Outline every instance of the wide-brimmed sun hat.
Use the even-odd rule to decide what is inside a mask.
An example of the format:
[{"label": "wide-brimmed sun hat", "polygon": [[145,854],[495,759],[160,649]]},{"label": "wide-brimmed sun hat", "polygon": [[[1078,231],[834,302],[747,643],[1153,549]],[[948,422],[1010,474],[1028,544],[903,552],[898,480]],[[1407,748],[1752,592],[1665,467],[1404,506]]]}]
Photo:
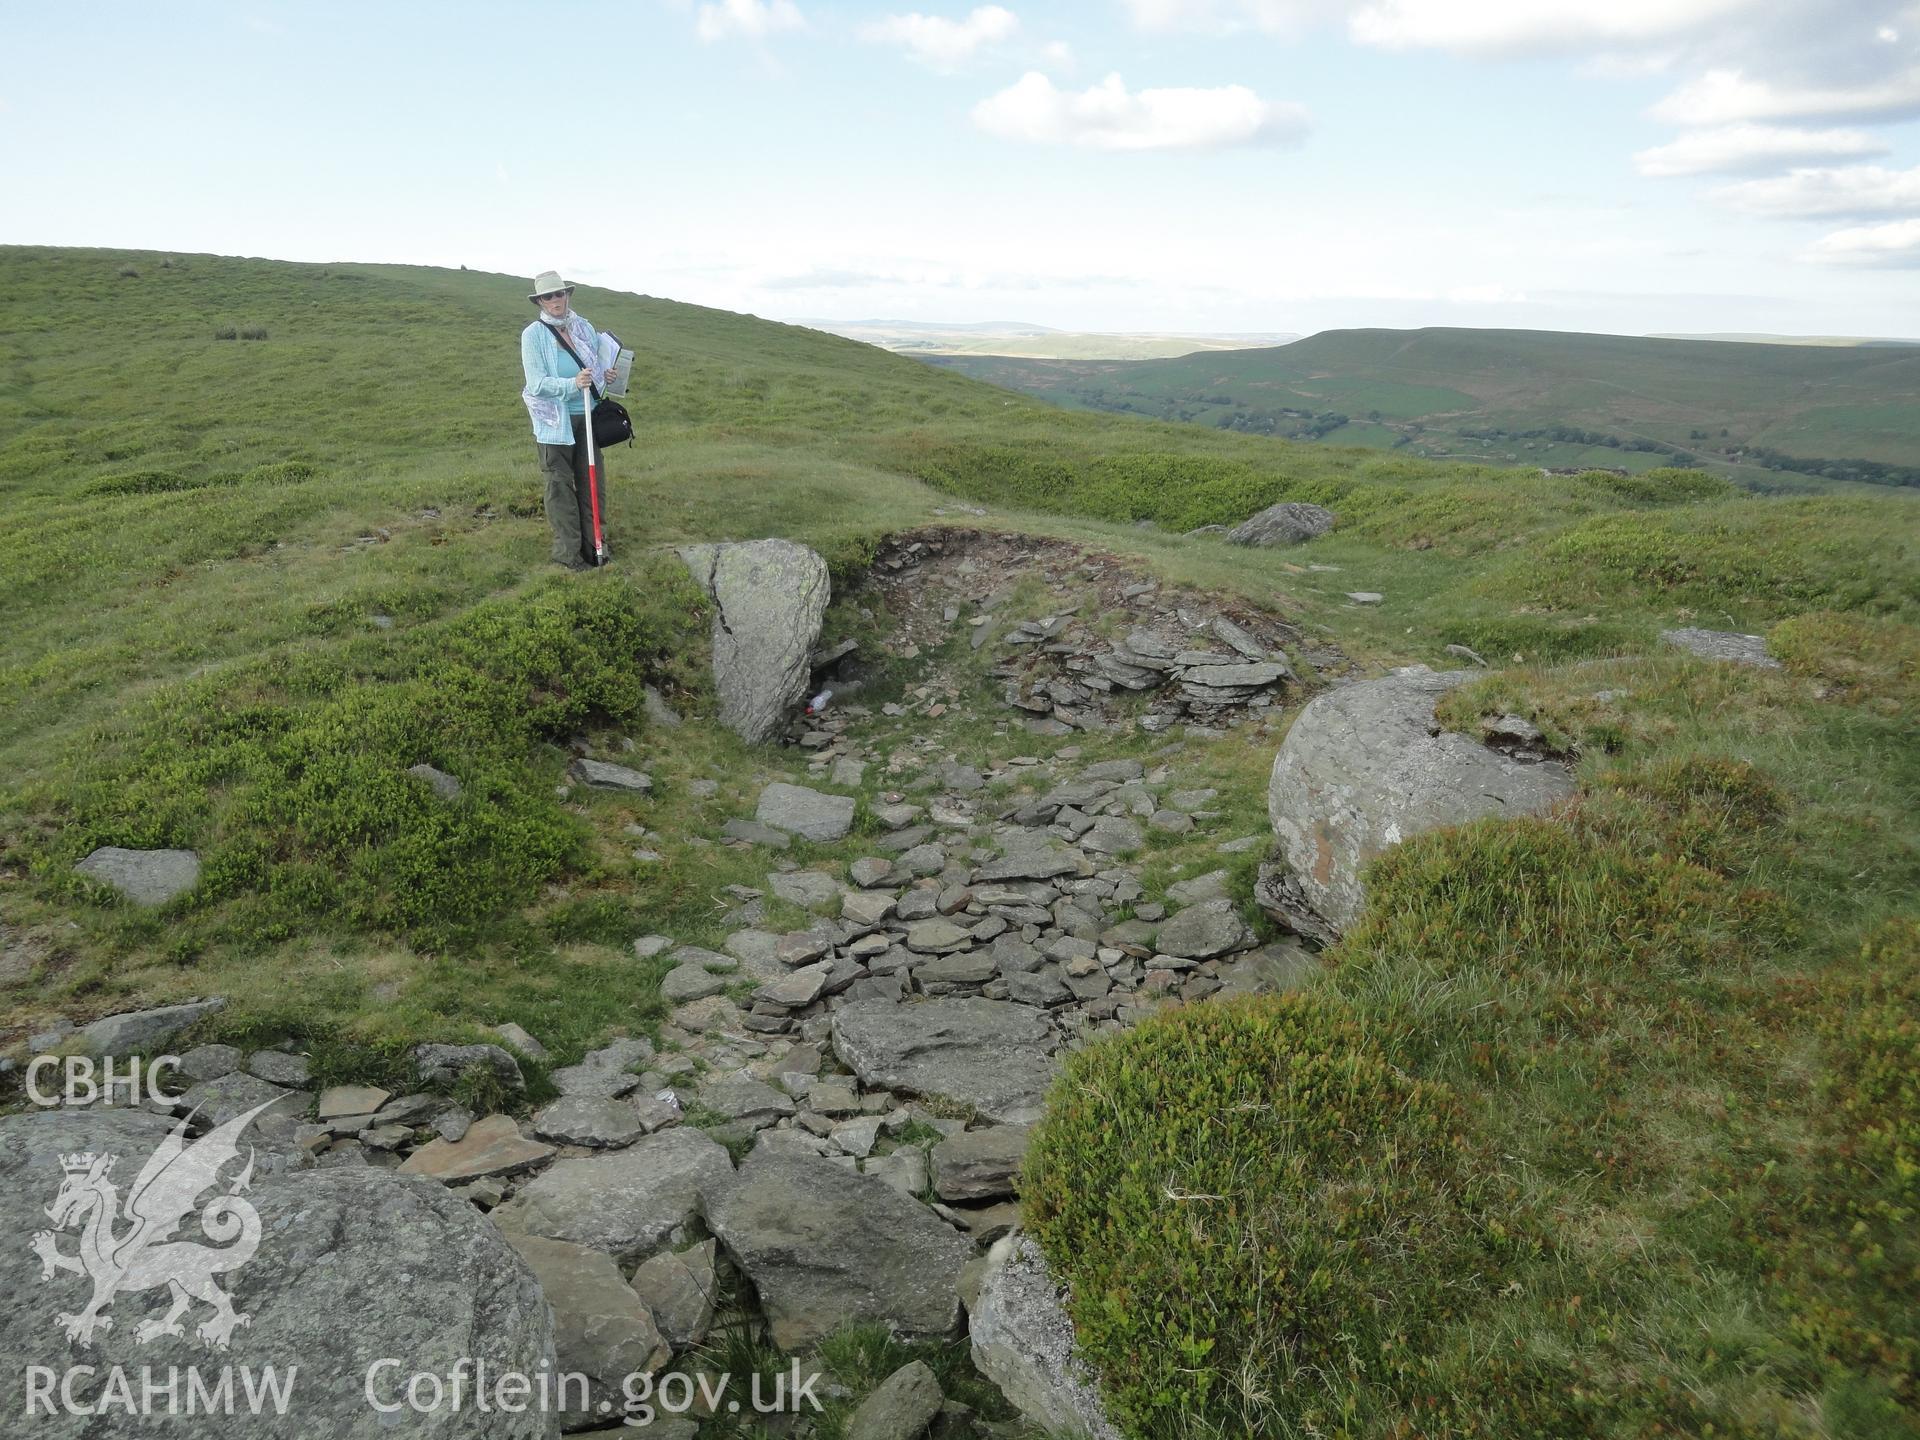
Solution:
[{"label": "wide-brimmed sun hat", "polygon": [[557,271],[546,271],[536,276],[533,282],[533,291],[526,297],[531,301],[538,301],[542,296],[562,291],[570,293],[576,288],[572,283],[564,281]]}]

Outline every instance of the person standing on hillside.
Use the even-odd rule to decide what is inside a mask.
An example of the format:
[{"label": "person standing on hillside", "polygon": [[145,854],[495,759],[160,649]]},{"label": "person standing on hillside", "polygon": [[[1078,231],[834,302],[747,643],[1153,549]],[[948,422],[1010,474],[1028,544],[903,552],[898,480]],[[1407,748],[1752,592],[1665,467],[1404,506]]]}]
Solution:
[{"label": "person standing on hillside", "polygon": [[[536,276],[529,298],[540,314],[521,334],[521,355],[525,380],[522,396],[531,416],[544,485],[544,507],[552,534],[551,560],[575,571],[594,567],[593,499],[589,487],[586,400],[588,388],[605,386],[609,372],[596,366],[600,354],[599,335],[590,323],[570,307],[574,287],[554,270]],[[604,536],[607,514],[605,455],[597,456],[600,519]]]}]

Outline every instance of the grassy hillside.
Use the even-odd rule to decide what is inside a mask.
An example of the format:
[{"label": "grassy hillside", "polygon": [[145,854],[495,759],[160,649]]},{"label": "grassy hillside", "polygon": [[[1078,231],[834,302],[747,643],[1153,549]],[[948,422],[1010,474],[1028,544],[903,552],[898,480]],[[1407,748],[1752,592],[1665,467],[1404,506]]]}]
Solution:
[{"label": "grassy hillside", "polygon": [[[1416,454],[1560,468],[1596,466],[1642,470],[1676,462],[1699,463],[1760,484],[1807,477],[1917,484],[1920,469],[1920,351],[1904,347],[1797,346],[1498,330],[1332,330],[1282,348],[1157,361],[1101,364],[957,358],[940,362],[963,373],[1062,403],[1263,433],[1409,450]],[[1886,470],[1838,464],[1845,461],[1875,462]],[[1837,462],[1808,469],[1792,460]]]},{"label": "grassy hillside", "polygon": [[[704,608],[668,548],[681,540],[785,534],[820,547],[836,572],[829,626],[880,659],[860,735],[889,758],[851,792],[867,812],[896,778],[952,756],[986,768],[1069,744],[1009,727],[985,662],[957,633],[931,653],[890,643],[895,617],[859,580],[878,536],[935,520],[1053,535],[1281,614],[1373,669],[1476,649],[1499,669],[1451,696],[1443,720],[1468,731],[1505,712],[1530,717],[1574,763],[1581,799],[1565,819],[1423,836],[1375,867],[1370,911],[1295,998],[1179,1011],[1078,1051],[1030,1162],[1027,1217],[1072,1283],[1077,1328],[1131,1434],[1157,1436],[1913,1436],[1920,1407],[1919,808],[1920,577],[1911,496],[1755,497],[1693,471],[1563,478],[1057,409],[832,336],[649,298],[583,290],[579,308],[638,349],[637,445],[610,458],[613,567],[584,577],[550,570],[516,362],[524,281],[464,272],[12,247],[0,259],[0,1051],[48,1024],[213,991],[231,997],[205,1039],[297,1041],[319,1080],[404,1080],[406,1047],[521,1023],[565,1065],[617,1033],[659,1033],[661,961],[635,958],[636,935],[718,946],[733,885],[764,886],[768,856],[714,840],[770,779],[808,781],[804,756],[741,746],[711,723]],[[191,846],[207,866],[201,887],[158,913],[132,910],[70,869],[96,844]],[[1179,751],[1235,821],[1257,825],[1280,720]],[[1302,550],[1254,551],[1180,533],[1285,499],[1329,504],[1339,528]],[[1656,632],[1678,623],[1766,632],[1783,671],[1720,667],[1663,650]],[[564,790],[574,742],[656,776],[650,801]],[[1221,859],[1201,834],[1154,850],[1148,895]],[[1076,735],[1084,760],[1157,754],[1167,736]],[[866,828],[788,857],[839,874],[871,844]],[[466,779],[462,803],[439,807],[403,771],[425,760]],[[692,718],[671,731],[647,722],[639,686],[654,682]],[[935,666],[960,680],[942,715],[912,705]],[[1012,610],[1050,600],[1034,575],[1007,575]],[[1233,861],[1234,894],[1250,894],[1252,855]],[[806,923],[774,903],[770,928]]]}]

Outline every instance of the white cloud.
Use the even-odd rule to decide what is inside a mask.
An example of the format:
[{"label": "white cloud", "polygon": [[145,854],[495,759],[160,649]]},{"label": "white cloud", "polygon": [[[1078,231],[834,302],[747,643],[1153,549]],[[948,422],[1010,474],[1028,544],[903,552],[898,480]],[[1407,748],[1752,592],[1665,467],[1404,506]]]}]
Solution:
[{"label": "white cloud", "polygon": [[1655,117],[1685,125],[1714,125],[1746,121],[1783,120],[1891,120],[1920,114],[1920,64],[1873,82],[1829,87],[1777,85],[1733,69],[1714,69],[1673,92],[1653,107]]},{"label": "white cloud", "polygon": [[1880,268],[1920,269],[1920,219],[1907,219],[1889,223],[1844,229],[1825,236],[1807,251],[1804,258],[1817,263]]},{"label": "white cloud", "polygon": [[1756,4],[1756,0],[1374,0],[1359,7],[1349,22],[1349,32],[1357,43],[1390,49],[1436,48],[1467,54],[1498,56],[1643,47],[1683,39]]},{"label": "white cloud", "polygon": [[1284,143],[1301,140],[1309,128],[1306,110],[1297,104],[1265,101],[1245,86],[1150,89],[1129,93],[1118,73],[1080,93],[1059,90],[1045,74],[1030,71],[1012,86],[978,103],[972,112],[976,126],[1002,138],[1040,144],[1061,144],[1115,151],[1218,148],[1259,143]]},{"label": "white cloud", "polygon": [[1920,215],[1920,167],[1900,172],[1877,166],[1851,166],[1831,169],[1799,168],[1785,176],[1747,181],[1720,187],[1713,192],[1714,200],[1747,213],[1774,218],[1807,218],[1905,216]]},{"label": "white cloud", "polygon": [[1463,305],[1513,305],[1530,303],[1527,292],[1512,289],[1498,282],[1490,282],[1481,284],[1451,287],[1445,293],[1443,298],[1450,304]]},{"label": "white cloud", "polygon": [[804,28],[805,21],[794,0],[719,0],[701,5],[697,15],[696,32],[701,40],[710,42],[732,38],[763,39],[778,33]]},{"label": "white cloud", "polygon": [[861,28],[862,39],[901,46],[920,62],[938,70],[952,70],[967,62],[981,48],[1005,42],[1019,30],[1019,18],[1003,7],[992,5],[975,8],[963,21],[916,13],[886,17]]},{"label": "white cloud", "polygon": [[1786,165],[1886,155],[1890,147],[1868,133],[1857,129],[1816,130],[1740,123],[1686,134],[1671,142],[1639,152],[1634,157],[1639,174],[1651,177],[1672,177],[1711,174],[1734,174],[1778,169]]},{"label": "white cloud", "polygon": [[1071,71],[1077,67],[1077,60],[1071,45],[1064,41],[1056,40],[1046,44],[1043,48],[1042,55],[1049,64],[1058,70]]},{"label": "white cloud", "polygon": [[1150,32],[1193,32],[1207,34],[1228,34],[1251,29],[1271,34],[1290,35],[1301,32],[1317,20],[1339,13],[1344,0],[1123,0],[1136,28]]}]

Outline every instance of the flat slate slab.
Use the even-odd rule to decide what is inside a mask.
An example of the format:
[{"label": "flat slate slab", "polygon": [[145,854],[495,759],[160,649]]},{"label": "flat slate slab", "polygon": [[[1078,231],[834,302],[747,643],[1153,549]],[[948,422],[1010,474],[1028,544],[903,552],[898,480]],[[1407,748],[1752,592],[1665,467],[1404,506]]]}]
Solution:
[{"label": "flat slate slab", "polygon": [[1093,874],[1093,866],[1084,853],[1076,849],[1043,845],[1011,854],[982,866],[974,875],[975,882],[980,884],[1011,880],[1043,880],[1066,876],[1084,877]]},{"label": "flat slate slab", "polygon": [[1693,628],[1662,630],[1661,639],[1667,644],[1702,658],[1772,669],[1782,668],[1781,662],[1768,654],[1764,636]]},{"label": "flat slate slab", "polygon": [[855,812],[855,802],[852,797],[831,795],[783,782],[767,785],[758,799],[755,818],[761,824],[814,841],[828,842],[840,839],[849,833]]},{"label": "flat slate slab", "polygon": [[175,849],[140,850],[109,846],[97,848],[74,867],[77,872],[113,888],[135,904],[148,907],[159,906],[194,888],[200,878],[200,862],[195,852]]},{"label": "flat slate slab", "polygon": [[420,1175],[450,1183],[492,1175],[509,1175],[531,1168],[556,1153],[552,1146],[523,1138],[512,1117],[498,1113],[475,1122],[457,1143],[438,1138],[410,1154],[399,1173]]},{"label": "flat slate slab", "polygon": [[622,1039],[584,1056],[578,1064],[552,1071],[549,1077],[562,1095],[573,1097],[616,1098],[627,1094],[639,1087],[639,1076],[631,1072],[631,1067],[651,1061],[654,1053],[651,1043],[643,1039]]},{"label": "flat slate slab", "polygon": [[839,905],[842,888],[832,876],[814,870],[801,870],[790,872],[777,872],[768,876],[768,889],[778,897],[809,909],[829,910]]},{"label": "flat slate slab", "polygon": [[1031,1129],[1023,1125],[1001,1125],[972,1130],[943,1140],[932,1151],[936,1191],[944,1201],[969,1203],[1011,1196],[1029,1144]]},{"label": "flat slate slab", "polygon": [[709,973],[702,964],[687,962],[678,966],[662,980],[660,994],[671,1003],[683,1003],[722,993],[730,983],[726,977]]},{"label": "flat slate slab", "polygon": [[1079,838],[1083,849],[1104,854],[1129,854],[1139,850],[1144,843],[1138,824],[1127,817],[1107,816],[1096,820],[1090,829]]},{"label": "flat slate slab", "polygon": [[879,1323],[905,1336],[935,1337],[953,1334],[960,1321],[958,1287],[961,1270],[972,1257],[973,1246],[921,1204],[876,1177],[858,1174],[824,1158],[760,1148],[747,1158],[734,1185],[708,1205],[708,1218],[715,1234],[753,1284],[766,1310],[775,1344],[784,1350],[800,1351],[848,1323]]},{"label": "flat slate slab", "polygon": [[193,1086],[180,1097],[178,1104],[185,1111],[196,1112],[208,1126],[219,1126],[258,1106],[273,1104],[273,1115],[298,1118],[304,1117],[311,1107],[313,1098],[310,1092],[285,1089],[244,1072],[231,1073]]},{"label": "flat slate slab", "polygon": [[1057,1065],[1049,1051],[1054,1033],[1039,1012],[1029,1006],[979,998],[950,998],[905,1005],[882,1000],[853,1001],[832,1014],[832,1040],[835,1054],[871,1088],[947,1099],[970,1106],[989,1119],[1005,1123],[1029,1123],[1038,1119]]},{"label": "flat slate slab", "polygon": [[559,1143],[600,1148],[618,1148],[640,1137],[647,1130],[640,1115],[632,1105],[616,1099],[591,1097],[564,1097],[540,1110],[533,1118],[533,1128],[540,1138]]},{"label": "flat slate slab", "polygon": [[724,1148],[698,1129],[674,1128],[641,1139],[626,1148],[587,1158],[558,1160],[524,1186],[493,1218],[504,1229],[580,1244],[612,1254],[625,1265],[645,1259],[698,1215],[702,1202],[733,1182],[733,1166]]},{"label": "flat slate slab", "polygon": [[578,1429],[619,1408],[628,1377],[653,1374],[667,1364],[672,1354],[644,1301],[629,1286],[612,1258],[586,1247],[525,1235],[507,1234],[507,1242],[531,1270],[553,1311],[556,1360],[561,1372],[587,1376],[586,1395],[580,1396],[577,1385],[555,1395],[567,1403],[556,1408],[563,1429]]},{"label": "flat slate slab", "polygon": [[374,1114],[391,1099],[391,1092],[378,1087],[350,1085],[330,1087],[320,1094],[316,1117],[322,1121],[344,1117]]},{"label": "flat slate slab", "polygon": [[651,777],[644,773],[621,765],[584,758],[572,762],[569,773],[590,788],[645,794],[651,793],[653,783]]},{"label": "flat slate slab", "polygon": [[1256,939],[1238,915],[1230,900],[1205,900],[1188,907],[1160,926],[1156,934],[1155,947],[1165,955],[1196,960],[1217,957],[1235,950],[1251,948]]},{"label": "flat slate slab", "polygon": [[156,1054],[188,1027],[225,1006],[225,997],[209,997],[151,1009],[103,1017],[83,1027],[74,1038],[79,1049],[92,1056],[123,1055],[138,1053]]},{"label": "flat slate slab", "polygon": [[1287,674],[1285,667],[1272,663],[1258,663],[1205,665],[1190,667],[1181,673],[1180,679],[1186,684],[1218,688],[1258,688],[1274,684],[1286,678]]}]

